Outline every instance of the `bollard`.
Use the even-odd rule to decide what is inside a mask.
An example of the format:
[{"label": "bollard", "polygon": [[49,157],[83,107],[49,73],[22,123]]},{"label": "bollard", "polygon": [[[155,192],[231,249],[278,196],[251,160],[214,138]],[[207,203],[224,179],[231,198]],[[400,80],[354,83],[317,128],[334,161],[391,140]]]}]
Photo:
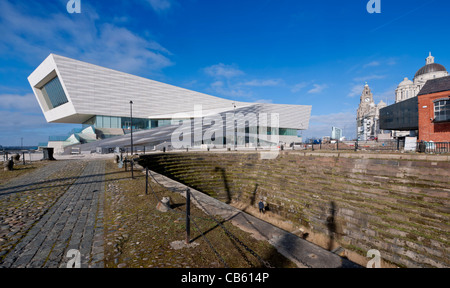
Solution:
[{"label": "bollard", "polygon": [[4,170],[7,171],[13,171],[14,163],[13,157],[12,156],[10,160],[6,161],[3,163],[4,167]]},{"label": "bollard", "polygon": [[159,201],[156,207],[157,210],[164,213],[168,212],[170,210],[171,202],[170,197],[165,197],[160,201]]}]

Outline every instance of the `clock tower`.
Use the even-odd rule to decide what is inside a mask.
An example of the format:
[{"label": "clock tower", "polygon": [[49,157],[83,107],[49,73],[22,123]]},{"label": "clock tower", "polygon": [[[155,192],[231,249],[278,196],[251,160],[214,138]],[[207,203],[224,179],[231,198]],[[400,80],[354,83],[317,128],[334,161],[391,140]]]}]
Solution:
[{"label": "clock tower", "polygon": [[366,83],[360,98],[360,103],[357,112],[357,139],[364,141],[374,139],[378,136],[379,130],[379,125],[378,121],[379,117],[379,109],[384,107],[387,105],[381,100],[380,104],[376,105],[373,98],[373,94],[370,89],[369,85]]},{"label": "clock tower", "polygon": [[362,116],[368,114],[370,111],[372,106],[373,108],[374,106],[373,94],[371,91],[369,86],[366,81],[366,83],[364,87],[364,89],[360,97],[360,102],[357,115],[357,118],[361,118]]}]

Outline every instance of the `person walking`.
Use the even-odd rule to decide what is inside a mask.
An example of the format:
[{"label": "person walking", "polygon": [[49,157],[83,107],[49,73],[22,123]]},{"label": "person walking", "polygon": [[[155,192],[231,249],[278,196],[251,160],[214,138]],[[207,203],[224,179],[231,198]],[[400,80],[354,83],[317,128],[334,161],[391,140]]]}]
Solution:
[{"label": "person walking", "polygon": [[264,204],[262,200],[261,200],[258,205],[259,205],[259,212],[264,214]]}]

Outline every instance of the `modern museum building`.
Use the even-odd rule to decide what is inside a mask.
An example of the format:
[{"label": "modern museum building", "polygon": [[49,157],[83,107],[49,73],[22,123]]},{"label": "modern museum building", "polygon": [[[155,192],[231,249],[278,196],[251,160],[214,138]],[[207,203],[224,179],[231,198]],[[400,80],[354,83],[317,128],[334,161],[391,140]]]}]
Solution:
[{"label": "modern museum building", "polygon": [[[298,131],[308,129],[312,106],[303,105],[293,105],[238,102],[201,93],[87,63],[54,54],[50,54],[35,70],[28,78],[30,84],[48,123],[65,123],[82,124],[81,129],[63,141],[65,146],[96,141],[107,138],[124,136],[130,131],[152,130],[161,127],[173,126],[172,133],[178,132],[177,141],[183,137],[190,141],[189,146],[211,143],[227,145],[233,143],[239,146],[249,146],[256,145],[301,142]],[[188,120],[191,128],[186,128]]]}]

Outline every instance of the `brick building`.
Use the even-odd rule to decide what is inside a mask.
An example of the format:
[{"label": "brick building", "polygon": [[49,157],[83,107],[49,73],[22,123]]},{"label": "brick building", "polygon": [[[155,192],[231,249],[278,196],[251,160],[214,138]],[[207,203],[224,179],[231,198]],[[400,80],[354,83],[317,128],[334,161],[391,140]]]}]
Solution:
[{"label": "brick building", "polygon": [[450,76],[429,80],[428,80],[418,95],[418,112],[419,120],[418,118],[419,141],[450,142]]}]

